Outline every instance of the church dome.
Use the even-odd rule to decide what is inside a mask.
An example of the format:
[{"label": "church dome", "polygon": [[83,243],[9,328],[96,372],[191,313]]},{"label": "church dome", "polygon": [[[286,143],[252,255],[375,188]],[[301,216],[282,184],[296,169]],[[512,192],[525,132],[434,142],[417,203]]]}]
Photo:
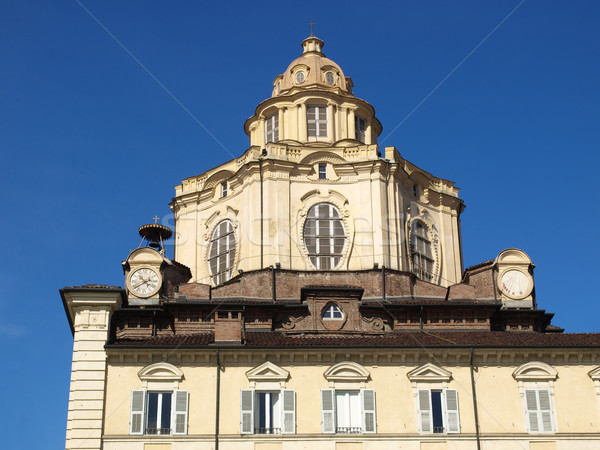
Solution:
[{"label": "church dome", "polygon": [[341,94],[352,95],[352,83],[351,79],[344,76],[343,72],[338,64],[326,57],[322,51],[324,44],[322,40],[314,36],[310,36],[301,43],[303,50],[303,54],[291,63],[283,74],[277,76],[274,82],[274,88],[272,97],[291,94],[297,90],[315,89],[333,91]]}]

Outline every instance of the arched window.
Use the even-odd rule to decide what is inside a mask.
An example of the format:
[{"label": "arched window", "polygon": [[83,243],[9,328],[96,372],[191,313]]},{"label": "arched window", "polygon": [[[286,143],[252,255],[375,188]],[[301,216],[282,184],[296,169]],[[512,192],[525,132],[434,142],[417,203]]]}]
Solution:
[{"label": "arched window", "polygon": [[322,269],[327,270],[336,268],[340,263],[346,240],[346,234],[340,212],[334,205],[327,203],[321,203],[313,206],[309,209],[304,227],[304,243],[311,263],[318,269]]},{"label": "arched window", "polygon": [[411,254],[413,273],[423,280],[431,281],[433,277],[434,267],[434,262],[431,242],[428,237],[427,228],[422,222],[415,220],[412,225],[411,248]]},{"label": "arched window", "polygon": [[236,244],[232,223],[228,220],[224,220],[215,227],[212,234],[210,245],[209,259],[208,260],[211,277],[214,284],[218,285],[230,279],[235,258]]},{"label": "arched window", "polygon": [[338,320],[343,318],[342,312],[338,306],[334,304],[330,304],[323,310],[322,317],[324,319],[331,319]]}]

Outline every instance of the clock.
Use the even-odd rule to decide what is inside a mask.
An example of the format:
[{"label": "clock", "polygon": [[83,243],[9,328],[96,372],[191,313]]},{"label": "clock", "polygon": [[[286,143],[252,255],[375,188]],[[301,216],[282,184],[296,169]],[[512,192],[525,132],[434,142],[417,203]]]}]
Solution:
[{"label": "clock", "polygon": [[137,297],[146,298],[153,296],[159,291],[162,283],[161,275],[155,269],[148,267],[140,267],[131,272],[128,278],[128,282],[127,282],[129,290]]},{"label": "clock", "polygon": [[533,283],[531,277],[523,271],[516,269],[508,269],[500,276],[500,289],[506,296],[512,299],[519,300],[523,299],[531,293],[533,287]]}]

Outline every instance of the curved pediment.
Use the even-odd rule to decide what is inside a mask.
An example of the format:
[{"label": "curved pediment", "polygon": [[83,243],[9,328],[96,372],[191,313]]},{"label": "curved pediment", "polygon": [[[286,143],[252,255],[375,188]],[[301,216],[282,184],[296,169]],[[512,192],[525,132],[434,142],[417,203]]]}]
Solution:
[{"label": "curved pediment", "polygon": [[542,362],[534,361],[519,366],[513,373],[514,378],[519,381],[549,381],[557,379],[558,374],[556,370],[547,364]]},{"label": "curved pediment", "polygon": [[249,381],[259,382],[270,381],[278,381],[280,382],[287,381],[289,377],[289,372],[285,370],[271,362],[267,361],[259,366],[250,370],[245,373]]},{"label": "curved pediment", "polygon": [[449,382],[452,376],[452,373],[432,363],[428,363],[409,372],[406,376],[413,382]]},{"label": "curved pediment", "polygon": [[139,380],[148,381],[181,381],[183,377],[183,372],[178,368],[168,363],[160,362],[145,367],[138,372]]},{"label": "curved pediment", "polygon": [[361,382],[365,382],[368,378],[370,374],[364,367],[357,363],[348,361],[344,361],[336,364],[328,368],[324,373],[325,378],[329,381]]}]

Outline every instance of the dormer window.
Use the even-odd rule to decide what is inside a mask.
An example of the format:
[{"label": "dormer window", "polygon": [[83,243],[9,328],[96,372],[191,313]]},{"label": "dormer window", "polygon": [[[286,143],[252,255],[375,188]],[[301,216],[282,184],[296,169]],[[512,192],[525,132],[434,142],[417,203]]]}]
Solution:
[{"label": "dormer window", "polygon": [[322,319],[337,320],[344,318],[340,309],[337,305],[333,304],[331,304],[324,309],[322,315]]},{"label": "dormer window", "polygon": [[364,143],[366,138],[366,123],[365,119],[357,115],[355,117],[355,139],[359,141]]},{"label": "dormer window", "polygon": [[327,106],[307,106],[307,123],[308,139],[312,138],[316,139],[321,138],[327,138]]},{"label": "dormer window", "polygon": [[277,142],[279,139],[279,115],[280,114],[276,113],[266,118],[265,123],[265,140],[267,143],[272,142]]}]

